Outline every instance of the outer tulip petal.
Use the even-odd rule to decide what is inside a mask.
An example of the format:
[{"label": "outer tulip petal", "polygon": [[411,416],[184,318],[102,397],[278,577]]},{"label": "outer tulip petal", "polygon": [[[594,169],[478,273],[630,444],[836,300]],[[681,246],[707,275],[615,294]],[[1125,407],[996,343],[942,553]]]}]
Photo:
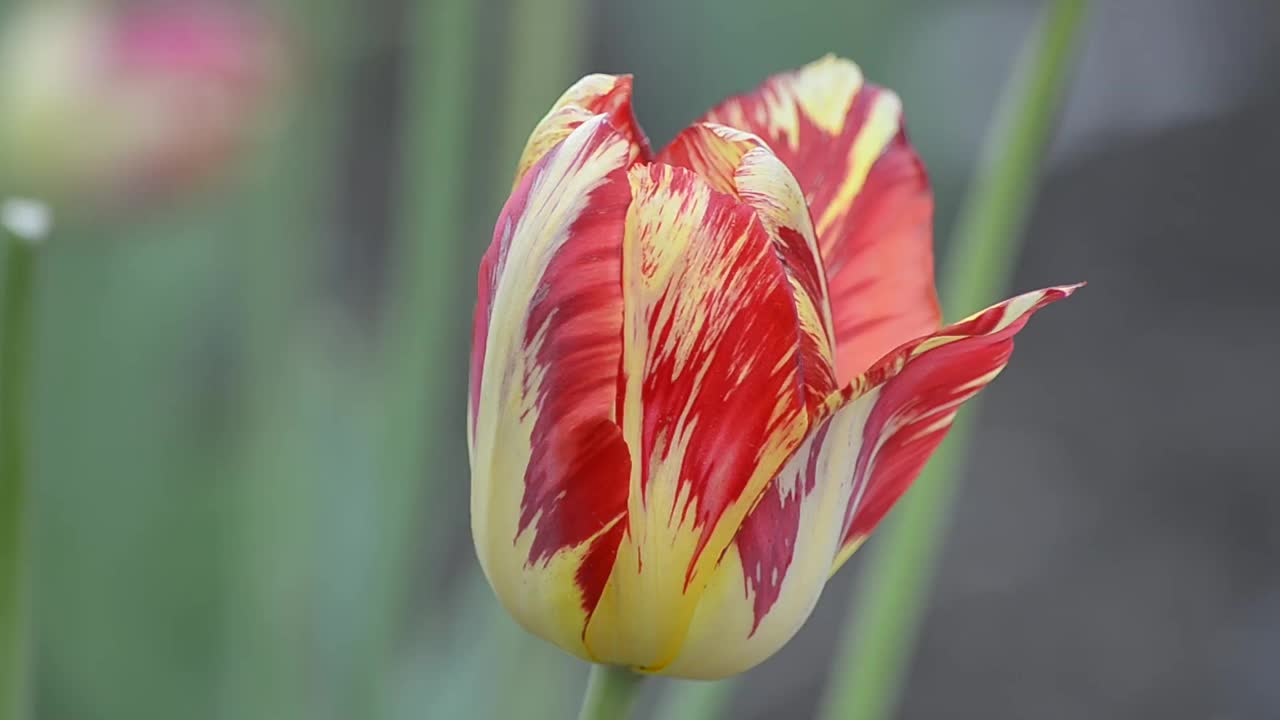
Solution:
[{"label": "outer tulip petal", "polygon": [[847,60],[828,56],[797,71],[772,77],[751,94],[732,98],[710,111],[703,119],[754,133],[765,140],[798,179],[812,213],[826,268],[838,354],[838,378],[845,384],[885,353],[904,342],[936,329],[941,319],[933,278],[932,233],[932,197],[924,167],[909,143],[903,128],[900,101],[891,91],[865,83],[859,67]]},{"label": "outer tulip petal", "polygon": [[556,102],[531,133],[517,166],[513,188],[518,187],[523,177],[544,155],[561,142],[579,125],[598,114],[607,114],[617,130],[627,137],[632,145],[632,158],[648,161],[652,154],[647,138],[635,118],[632,106],[633,77],[629,75],[592,74],[584,77],[567,90]]},{"label": "outer tulip petal", "polygon": [[1013,337],[1037,309],[1069,295],[1076,286],[1040,290],[1013,298],[929,336],[912,341],[889,354],[829,403],[833,413],[818,423],[751,512],[720,563],[701,600],[680,656],[664,672],[685,677],[716,678],[742,672],[768,657],[789,640],[809,616],[829,575],[843,563],[908,487],[945,434],[961,404],[982,389],[1003,369],[1013,349]]},{"label": "outer tulip petal", "polygon": [[798,319],[790,284],[767,231],[751,207],[715,190],[689,170],[659,164],[635,169],[630,174],[633,198],[628,214],[623,256],[624,312],[621,406],[622,429],[632,452],[627,528],[612,575],[587,629],[586,644],[595,659],[658,672],[676,656],[710,571],[771,479],[802,440],[809,422],[797,345]]},{"label": "outer tulip petal", "polygon": [[503,604],[528,630],[586,658],[582,632],[611,569],[626,511],[630,457],[615,414],[622,345],[622,237],[631,192],[626,173],[633,160],[633,144],[601,114],[583,122],[532,167],[504,208],[480,271],[470,386],[469,442],[473,475],[471,505],[474,541],[482,567]]},{"label": "outer tulip petal", "polygon": [[[830,562],[839,550],[843,533],[841,519],[853,493],[852,483],[822,481],[838,474],[832,469],[852,466],[866,414],[848,405],[820,421],[765,492],[722,557],[702,597],[679,657],[663,673],[675,676],[700,679],[719,679],[747,670],[772,655],[793,636],[811,612],[830,573]],[[833,403],[841,400],[839,393],[832,398]]]},{"label": "outer tulip petal", "polygon": [[683,131],[660,155],[659,160],[694,171],[717,190],[734,195],[754,209],[771,236],[775,250],[790,281],[800,324],[800,356],[810,408],[815,408],[838,387],[834,373],[835,344],[825,275],[811,219],[800,187],[789,170],[761,139],[749,133],[713,123],[699,123]]},{"label": "outer tulip petal", "polygon": [[866,424],[865,439],[875,438],[875,445],[864,444],[855,469],[855,481],[864,487],[855,503],[848,508],[844,540],[831,572],[838,570],[912,483],[949,428],[960,405],[981,390],[1003,370],[1013,350],[1014,338],[1036,311],[1071,294],[1084,284],[1048,288],[1019,295],[903,346],[881,359],[848,390],[863,404],[871,394],[877,395]]}]

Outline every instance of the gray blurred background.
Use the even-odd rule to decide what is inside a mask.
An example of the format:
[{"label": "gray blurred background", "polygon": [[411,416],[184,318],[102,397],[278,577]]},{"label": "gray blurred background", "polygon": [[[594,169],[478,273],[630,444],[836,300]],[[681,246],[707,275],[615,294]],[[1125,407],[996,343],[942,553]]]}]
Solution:
[{"label": "gray blurred background", "polygon": [[[444,76],[465,86],[461,133],[445,144],[460,149],[461,173],[424,181],[450,192],[452,221],[404,218],[432,205],[413,193],[413,144],[439,129],[431,103],[458,97],[408,91],[431,51],[430,0],[327,0],[273,5],[295,49],[292,102],[277,130],[221,187],[178,206],[72,225],[50,251],[42,279],[37,505],[38,717],[60,720],[533,717],[539,701],[557,718],[575,707],[585,668],[517,632],[476,581],[466,522],[467,466],[462,418],[475,273],[525,133],[565,86],[587,71],[635,73],[637,114],[657,147],[719,99],[831,51],[856,59],[872,81],[896,89],[935,186],[940,258],[997,96],[1042,2],[1006,0],[652,0],[480,0]],[[1087,279],[1089,287],[1030,325],[1008,370],[988,393],[900,718],[1253,719],[1280,717],[1280,380],[1280,299],[1276,169],[1280,164],[1280,4],[1272,0],[1098,0],[1038,193],[1011,292]],[[743,680],[732,718],[809,717],[818,698],[864,557],[858,555],[834,580],[799,637]],[[414,262],[430,269],[435,314],[418,325],[426,375],[399,394],[419,410],[383,418],[385,370],[373,349],[394,341],[395,278]],[[401,468],[383,445],[387,426],[420,441]],[[444,250],[414,261],[406,237]]]}]

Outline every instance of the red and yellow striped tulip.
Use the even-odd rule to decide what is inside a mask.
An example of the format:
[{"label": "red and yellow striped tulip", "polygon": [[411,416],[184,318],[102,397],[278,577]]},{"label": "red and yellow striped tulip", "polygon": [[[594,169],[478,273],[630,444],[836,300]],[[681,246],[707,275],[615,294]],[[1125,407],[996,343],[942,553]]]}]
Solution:
[{"label": "red and yellow striped tulip", "polygon": [[483,570],[503,605],[527,630],[586,660],[687,678],[719,678],[749,669],[779,649],[809,616],[827,579],[851,555],[915,478],[964,403],[1004,369],[1016,334],[1036,310],[1073,292],[1070,286],[1022,294],[942,329],[932,270],[932,197],[924,168],[904,132],[900,100],[890,91],[867,83],[854,63],[829,56],[716,107],[655,156],[632,114],[630,76],[589,75],[566,92],[533,131],[479,274],[468,418],[473,538]]}]

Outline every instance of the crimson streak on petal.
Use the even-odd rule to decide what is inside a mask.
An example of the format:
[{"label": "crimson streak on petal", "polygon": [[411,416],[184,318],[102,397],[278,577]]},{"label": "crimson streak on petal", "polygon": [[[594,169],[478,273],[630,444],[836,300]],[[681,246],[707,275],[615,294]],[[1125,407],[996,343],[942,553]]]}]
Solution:
[{"label": "crimson streak on petal", "polygon": [[750,132],[762,137],[800,182],[812,214],[828,279],[837,351],[837,376],[840,383],[847,383],[895,346],[936,329],[941,317],[934,286],[932,246],[932,196],[924,166],[908,141],[903,126],[900,100],[890,91],[864,82],[860,69],[848,61],[828,56],[799,70],[772,77],[753,92],[727,100],[702,118]]},{"label": "crimson streak on petal", "polygon": [[[1035,311],[1070,294],[1074,286],[1037,291],[1013,298],[933,334],[911,341],[886,356],[828,403],[829,414],[819,422],[745,520],[735,540],[740,557],[746,594],[754,606],[753,634],[788,587],[817,585],[813,577],[792,584],[793,563],[806,562],[804,573],[828,573],[851,554],[913,482],[950,427],[960,406],[993,380],[1006,365],[1013,350],[1013,339]],[[813,568],[811,553],[827,551],[822,567]],[[830,431],[840,426],[839,436]]]},{"label": "crimson streak on petal", "polygon": [[[626,162],[617,164],[586,194],[561,243],[544,268],[524,319],[521,350],[529,359],[520,378],[487,378],[492,382],[520,382],[532,400],[529,412],[534,417],[516,537],[534,531],[527,562],[544,564],[558,551],[594,541],[577,575],[588,614],[598,599],[617,548],[618,533],[606,531],[618,525],[626,507],[630,456],[615,414],[617,378],[622,346],[621,250],[623,225],[630,199]],[[507,266],[515,226],[527,215],[544,211],[557,192],[547,167],[564,162],[565,145],[559,145],[540,159],[523,178],[500,216],[493,244],[480,265],[480,301],[476,313],[471,389],[473,433],[493,304],[504,273],[528,273],[532,268]],[[574,151],[579,155],[569,162],[574,166],[594,162],[605,146],[619,144],[620,136],[602,116],[595,116],[589,139]]]},{"label": "crimson streak on petal", "polygon": [[772,482],[759,503],[745,519],[735,539],[741,559],[746,593],[753,603],[752,635],[757,630],[761,621],[776,603],[793,559],[797,537],[800,532],[801,502],[815,490],[819,477],[818,461],[830,427],[829,422],[820,423],[796,455],[807,454],[800,477],[800,486],[785,493],[779,482]]},{"label": "crimson streak on petal", "polygon": [[865,493],[857,505],[851,505],[846,514],[846,530],[842,553],[846,555],[870,534],[915,479],[949,429],[960,406],[993,380],[1005,368],[1014,349],[1014,338],[1036,311],[1073,293],[1080,285],[1050,288],[1015,297],[893,351],[864,375],[867,386],[883,385],[878,400],[869,416],[855,474],[865,478]]}]

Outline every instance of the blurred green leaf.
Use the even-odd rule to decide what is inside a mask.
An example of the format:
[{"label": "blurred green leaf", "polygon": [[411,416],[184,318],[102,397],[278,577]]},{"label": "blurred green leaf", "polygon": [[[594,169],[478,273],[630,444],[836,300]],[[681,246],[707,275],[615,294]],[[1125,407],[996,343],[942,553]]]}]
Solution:
[{"label": "blurred green leaf", "polygon": [[215,225],[206,214],[189,213],[120,234],[67,228],[49,246],[40,303],[40,371],[37,377],[36,482],[33,488],[35,565],[40,717],[115,718],[211,717],[218,576],[215,551],[219,489],[213,463],[218,428],[207,401],[218,381],[211,358],[210,329],[222,326],[215,297],[226,270]]},{"label": "blurred green leaf", "polygon": [[[407,603],[415,574],[421,574],[434,589],[440,570],[465,486],[448,471],[448,458],[458,458],[455,428],[461,428],[464,414],[452,391],[465,371],[458,339],[466,314],[458,311],[465,241],[463,217],[465,178],[469,175],[467,118],[473,89],[459,68],[470,66],[475,9],[467,0],[442,0],[408,6],[401,161],[385,318],[381,339],[378,434],[373,483],[379,519],[378,571],[368,585],[370,610],[376,613],[371,664],[380,697],[394,697],[401,648],[396,641],[410,619]],[[376,716],[388,717],[398,712],[395,706],[377,708]],[[427,598],[432,610],[440,610],[439,593]],[[424,669],[420,682],[428,682],[433,669]]]},{"label": "blurred green leaf", "polygon": [[[367,28],[354,3],[344,0],[285,3],[280,12],[291,27],[306,30],[298,50],[311,53],[293,90],[279,137],[268,149],[234,216],[227,218],[241,296],[234,432],[226,504],[223,648],[218,716],[237,720],[311,718],[321,711],[320,699],[311,691],[317,676],[314,639],[324,631],[317,623],[318,524],[326,471],[337,471],[338,465],[317,465],[316,448],[331,447],[323,418],[342,409],[331,404],[334,392],[323,387],[342,372],[315,358],[317,322],[326,320],[315,287],[333,258],[340,155],[347,129],[353,80],[351,56]],[[328,688],[330,701],[340,709],[356,679],[349,672]]]}]

